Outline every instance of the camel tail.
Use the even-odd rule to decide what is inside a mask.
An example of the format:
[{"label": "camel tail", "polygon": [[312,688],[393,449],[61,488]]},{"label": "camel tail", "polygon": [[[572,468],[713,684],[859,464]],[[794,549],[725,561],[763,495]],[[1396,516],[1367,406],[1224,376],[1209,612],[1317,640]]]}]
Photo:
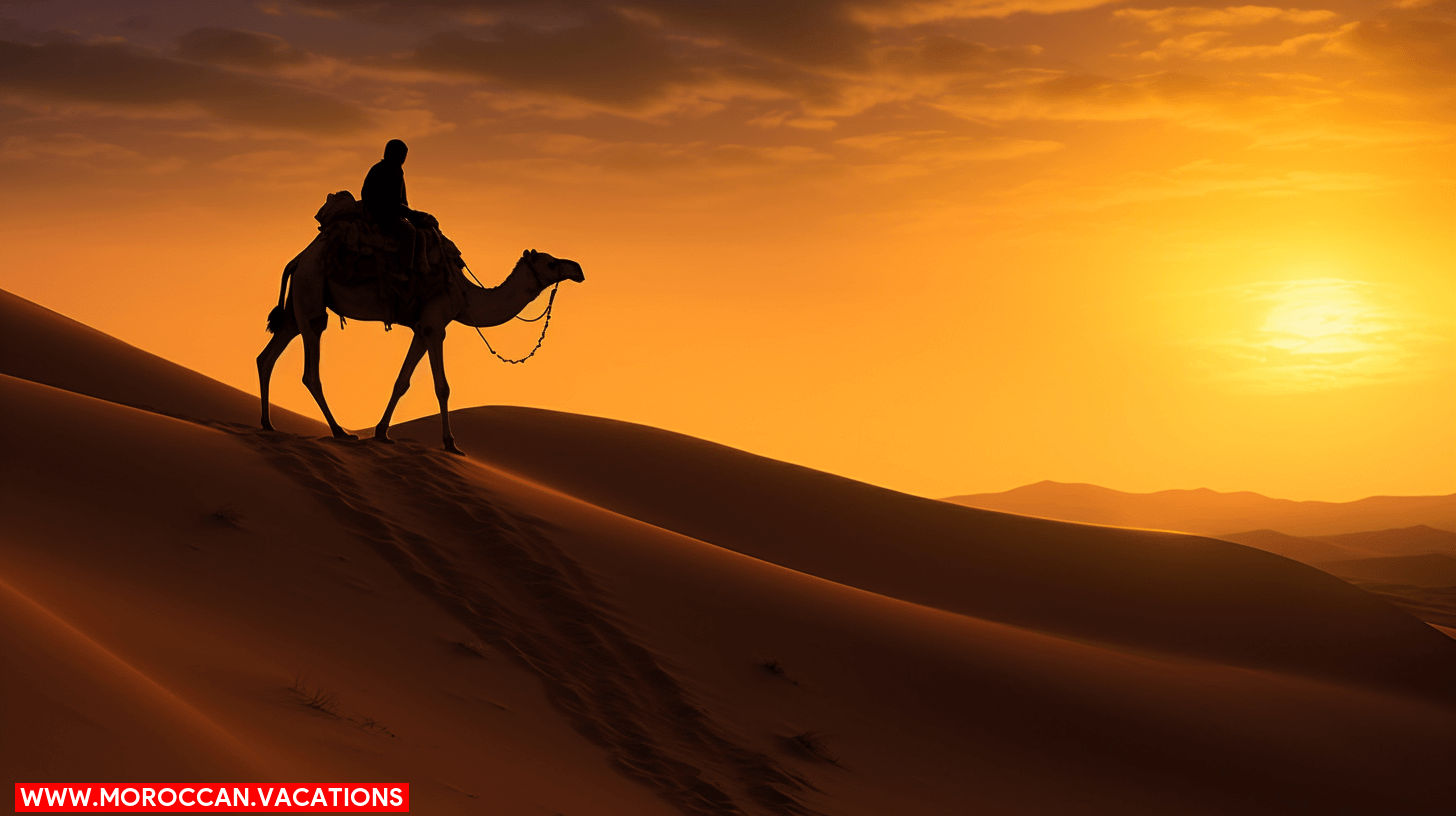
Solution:
[{"label": "camel tail", "polygon": [[267,331],[271,334],[276,334],[287,315],[286,306],[289,282],[297,264],[296,258],[285,267],[282,275],[278,305],[271,310],[267,318]]}]

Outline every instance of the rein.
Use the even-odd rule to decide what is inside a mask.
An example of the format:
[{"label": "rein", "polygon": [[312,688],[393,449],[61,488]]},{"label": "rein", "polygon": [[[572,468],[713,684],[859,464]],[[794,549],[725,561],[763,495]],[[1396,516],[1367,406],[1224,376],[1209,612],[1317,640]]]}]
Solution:
[{"label": "rein", "polygon": [[[559,281],[552,286],[548,302],[542,313],[534,318],[523,318],[518,315],[513,318],[525,322],[536,322],[545,319],[541,332],[532,350],[522,358],[516,359],[506,358],[494,349],[481,331],[480,327],[474,327],[489,351],[497,358],[503,362],[511,364],[520,364],[525,362],[535,355],[541,347],[550,322],[550,317],[559,285]],[[479,287],[486,288],[466,265],[462,263],[463,267]],[[534,267],[532,271],[534,276]]]}]

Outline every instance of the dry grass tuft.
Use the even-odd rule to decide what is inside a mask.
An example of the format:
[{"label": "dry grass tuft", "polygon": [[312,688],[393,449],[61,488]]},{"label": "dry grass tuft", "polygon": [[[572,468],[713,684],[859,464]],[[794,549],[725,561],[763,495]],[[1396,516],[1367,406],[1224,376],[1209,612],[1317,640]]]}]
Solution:
[{"label": "dry grass tuft", "polygon": [[234,529],[242,529],[242,515],[230,505],[225,505],[212,512],[211,517],[220,525]]},{"label": "dry grass tuft", "polygon": [[474,639],[469,640],[453,641],[454,648],[460,652],[466,654],[483,659],[488,659],[488,647],[479,641]]},{"label": "dry grass tuft", "polygon": [[338,712],[338,692],[326,689],[322,686],[310,686],[304,673],[299,671],[292,685],[287,689],[295,694],[303,705],[321,712],[333,717],[343,719]]},{"label": "dry grass tuft", "polygon": [[840,766],[838,758],[829,751],[824,736],[812,731],[804,731],[793,735],[779,738],[786,748],[802,757],[829,764]]},{"label": "dry grass tuft", "polygon": [[767,672],[781,679],[798,686],[800,682],[788,676],[787,671],[783,664],[777,659],[768,659],[760,663],[760,667]]}]

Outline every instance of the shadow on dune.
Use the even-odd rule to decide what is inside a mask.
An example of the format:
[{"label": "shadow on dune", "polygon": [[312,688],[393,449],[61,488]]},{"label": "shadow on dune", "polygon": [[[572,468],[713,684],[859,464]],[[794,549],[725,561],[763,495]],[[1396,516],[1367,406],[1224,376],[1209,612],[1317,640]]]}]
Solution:
[{"label": "shadow on dune", "polygon": [[814,813],[794,797],[812,786],[762,753],[735,743],[695,702],[652,653],[626,632],[604,595],[577,563],[550,540],[548,524],[489,501],[461,470],[475,466],[442,452],[413,446],[301,438],[224,423],[208,423],[238,436],[328,505],[351,531],[367,541],[405,576],[495,648],[540,676],[550,699],[584,737],[604,748],[624,775],[650,786],[686,813],[714,816],[752,812],[807,816]]}]

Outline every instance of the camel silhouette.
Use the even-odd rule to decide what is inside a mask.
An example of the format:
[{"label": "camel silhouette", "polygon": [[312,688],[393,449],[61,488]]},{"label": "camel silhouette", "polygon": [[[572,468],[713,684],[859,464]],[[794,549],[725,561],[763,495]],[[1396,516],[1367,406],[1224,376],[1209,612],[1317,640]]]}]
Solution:
[{"label": "camel silhouette", "polygon": [[[444,369],[443,344],[448,324],[453,321],[474,327],[498,326],[512,319],[544,290],[562,281],[585,281],[580,264],[531,249],[523,253],[506,279],[497,287],[483,288],[466,281],[461,270],[454,269],[444,289],[423,303],[416,318],[400,324],[408,326],[414,334],[383,417],[375,429],[375,440],[390,443],[388,431],[392,415],[421,357],[428,351],[440,410],[444,449],[461,454],[450,430],[447,404],[449,391]],[[296,336],[302,335],[305,353],[303,382],[316,400],[335,438],[358,439],[338,425],[325,400],[320,375],[321,335],[328,325],[327,308],[350,320],[385,322],[391,315],[375,281],[352,285],[329,279],[324,261],[327,243],[322,234],[284,268],[278,305],[268,315],[268,329],[273,336],[257,358],[262,405],[261,426],[273,431],[269,413],[269,386],[275,362]]]}]

